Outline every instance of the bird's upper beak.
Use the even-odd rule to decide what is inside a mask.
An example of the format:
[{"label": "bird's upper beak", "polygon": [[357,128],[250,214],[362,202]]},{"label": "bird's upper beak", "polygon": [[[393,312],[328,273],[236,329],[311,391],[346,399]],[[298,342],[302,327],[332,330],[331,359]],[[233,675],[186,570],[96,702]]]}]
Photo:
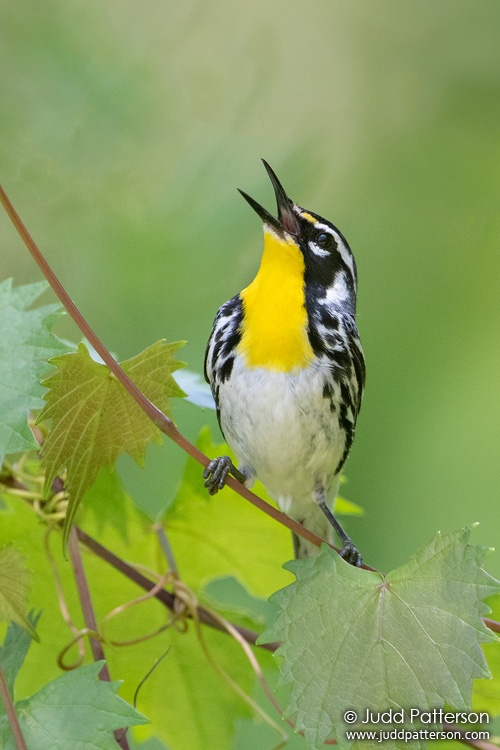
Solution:
[{"label": "bird's upper beak", "polygon": [[293,203],[288,197],[276,175],[268,163],[264,160],[262,160],[265,167],[271,180],[275,193],[277,205],[278,219],[271,215],[268,211],[242,190],[238,190],[265,223],[274,229],[280,237],[284,237],[285,233],[295,236],[298,232],[298,223],[293,210]]}]

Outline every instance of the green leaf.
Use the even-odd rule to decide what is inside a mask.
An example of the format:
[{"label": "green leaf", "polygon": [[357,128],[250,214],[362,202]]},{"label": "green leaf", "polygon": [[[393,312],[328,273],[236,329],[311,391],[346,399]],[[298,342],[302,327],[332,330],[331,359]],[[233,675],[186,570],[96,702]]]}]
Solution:
[{"label": "green leaf", "polygon": [[[184,475],[173,503],[167,511],[166,524],[169,536],[183,580],[198,590],[201,584],[219,576],[233,574],[254,596],[266,596],[290,581],[290,575],[280,567],[292,556],[292,543],[290,533],[275,521],[263,513],[227,487],[211,498],[203,485],[202,468],[194,459],[188,458]],[[227,445],[213,443],[209,430],[206,426],[201,432],[196,446],[211,458],[224,454],[232,455]],[[257,486],[256,491],[261,497],[268,498],[261,486]]]},{"label": "green leaf", "polygon": [[[129,726],[149,723],[148,719],[116,695],[120,682],[102,682],[97,675],[105,662],[101,661],[85,666],[62,675],[45,686],[34,695],[17,703],[16,708],[22,732],[28,747],[38,750],[66,750],[71,747],[77,750],[116,750],[117,744],[111,731]],[[5,750],[15,750],[15,743],[5,717],[0,722],[0,746]]]},{"label": "green leaf", "polygon": [[[14,696],[14,684],[17,676],[21,668],[32,641],[31,637],[24,628],[20,627],[16,622],[10,622],[3,644],[0,648],[0,660],[9,691],[10,695]],[[41,612],[35,615],[29,614],[27,619],[34,630],[37,625]],[[0,700],[0,714],[3,710],[3,704]]]},{"label": "green leaf", "polygon": [[[122,452],[128,452],[141,466],[144,462],[146,447],[151,442],[161,442],[161,433],[112,374],[107,367],[92,360],[85,346],[80,343],[77,352],[52,359],[51,363],[59,369],[43,383],[49,390],[45,397],[46,404],[38,420],[52,419],[52,426],[43,446],[42,461],[46,471],[46,489],[50,488],[55,477],[67,470],[66,488],[71,493],[65,524],[64,539],[66,543],[72,521],[82,497],[91,486],[101,468],[111,467]],[[172,372],[182,365],[173,356],[182,343],[168,344],[163,340],[154,344],[135,357],[122,363],[122,367],[144,394],[164,412],[169,413],[169,398],[184,395],[173,379]]]},{"label": "green leaf", "polygon": [[24,565],[24,559],[18,550],[12,546],[8,545],[0,549],[0,618],[15,622],[29,633],[33,639],[39,640],[36,632],[27,617],[29,585],[29,574]]},{"label": "green leaf", "polygon": [[203,599],[208,601],[209,605],[220,613],[243,618],[248,622],[248,626],[261,629],[272,621],[275,614],[275,608],[268,600],[252,596],[242,583],[232,576],[223,576],[209,581],[204,587],[202,593]]},{"label": "green leaf", "polygon": [[261,637],[261,641],[282,641],[279,653],[283,658],[281,681],[292,686],[285,714],[295,716],[297,730],[303,729],[309,746],[316,749],[332,732],[340,747],[349,746],[343,715],[348,708],[363,717],[368,707],[374,711],[415,707],[426,710],[442,707],[445,701],[459,711],[470,708],[473,678],[488,677],[489,671],[479,644],[497,639],[481,620],[490,609],[481,600],[499,591],[500,584],[479,567],[489,550],[468,544],[470,528],[444,535],[439,534],[406,564],[385,576],[348,565],[330,548],[323,546],[319,557],[287,564],[298,580],[270,598],[280,610],[273,626]]},{"label": "green leaf", "polygon": [[29,410],[42,408],[44,389],[39,382],[50,370],[47,359],[68,350],[68,346],[55,337],[51,332],[52,325],[61,314],[60,304],[52,304],[33,309],[27,309],[48,287],[46,281],[13,288],[11,278],[0,283],[0,466],[4,454],[14,453],[39,447],[28,425]]}]

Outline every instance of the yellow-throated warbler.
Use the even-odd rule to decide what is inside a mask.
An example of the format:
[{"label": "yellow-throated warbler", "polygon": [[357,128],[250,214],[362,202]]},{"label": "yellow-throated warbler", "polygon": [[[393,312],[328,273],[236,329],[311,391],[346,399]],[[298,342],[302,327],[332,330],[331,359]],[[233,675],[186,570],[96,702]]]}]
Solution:
[{"label": "yellow-throated warbler", "polygon": [[[249,286],[222,306],[217,313],[205,354],[205,376],[211,387],[222,433],[238,458],[240,474],[248,487],[258,477],[283,511],[319,536],[330,539],[332,526],[342,542],[342,558],[354,565],[361,565],[361,555],[332,513],[341,471],[352,443],[365,380],[364,358],[355,319],[357,278],[355,261],[345,238],[332,223],[293,203],[288,197],[271,167],[264,161],[276,195],[278,218],[274,217],[246,193],[239,191],[264,222],[264,249],[259,271]],[[229,472],[239,475],[226,455],[212,461],[204,471],[205,484],[212,495],[222,488]],[[317,553],[317,547],[294,535],[295,555],[302,558]]]}]

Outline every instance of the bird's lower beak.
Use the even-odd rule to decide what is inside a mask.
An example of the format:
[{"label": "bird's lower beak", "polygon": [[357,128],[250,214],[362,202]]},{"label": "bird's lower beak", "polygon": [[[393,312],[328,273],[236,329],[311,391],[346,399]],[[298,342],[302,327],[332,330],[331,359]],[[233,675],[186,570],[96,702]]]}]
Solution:
[{"label": "bird's lower beak", "polygon": [[270,178],[275,192],[278,214],[278,218],[274,217],[263,207],[256,201],[243,191],[238,190],[256,212],[265,224],[267,224],[277,232],[279,236],[284,237],[285,233],[292,235],[296,235],[298,230],[298,223],[293,210],[293,204],[286,194],[276,175],[268,163],[264,160],[262,160]]}]

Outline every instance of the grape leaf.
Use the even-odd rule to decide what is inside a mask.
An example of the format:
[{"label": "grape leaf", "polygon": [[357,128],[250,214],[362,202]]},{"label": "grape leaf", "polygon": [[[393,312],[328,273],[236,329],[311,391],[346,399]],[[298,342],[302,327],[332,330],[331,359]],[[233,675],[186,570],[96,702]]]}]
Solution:
[{"label": "grape leaf", "polygon": [[[67,470],[66,486],[70,496],[64,531],[64,545],[67,540],[71,524],[78,506],[86,490],[90,488],[101,468],[112,466],[122,452],[128,452],[139,464],[143,466],[147,444],[151,442],[161,443],[161,433],[112,374],[107,367],[92,360],[85,346],[81,343],[76,352],[51,359],[51,364],[57,366],[58,371],[43,382],[49,390],[45,397],[46,404],[39,416],[39,420],[52,419],[52,426],[43,446],[42,462],[46,470],[46,490],[50,488],[55,477]],[[172,377],[172,372],[182,365],[173,356],[182,343],[167,344],[163,339],[134,357],[122,363],[122,367],[144,394],[157,406],[168,414],[170,397],[184,395]]]},{"label": "grape leaf", "polygon": [[[80,750],[116,750],[117,746],[112,731],[123,727],[148,723],[149,720],[116,695],[120,682],[102,682],[97,675],[104,664],[101,660],[62,675],[46,685],[32,696],[16,703],[16,710],[23,735],[28,747],[40,750],[66,750],[70,747]],[[6,718],[0,718],[0,746],[5,750],[15,750],[16,745]]]},{"label": "grape leaf", "polygon": [[68,346],[51,333],[51,328],[56,319],[62,314],[60,304],[52,304],[29,310],[27,309],[48,287],[46,281],[13,288],[11,278],[0,283],[0,466],[4,455],[39,447],[28,425],[28,414],[30,410],[42,408],[44,388],[40,385],[40,381],[50,370],[47,359],[68,350]]},{"label": "grape leaf", "polygon": [[480,643],[497,640],[481,619],[490,609],[481,600],[499,591],[500,583],[487,574],[480,566],[489,550],[483,547],[468,545],[470,527],[444,536],[439,534],[407,563],[385,576],[348,565],[331,549],[324,546],[319,557],[286,564],[298,580],[270,598],[280,608],[275,622],[261,637],[261,642],[282,641],[279,652],[284,661],[281,671],[281,684],[292,683],[286,714],[295,717],[296,728],[303,731],[310,747],[317,748],[332,732],[341,748],[352,744],[345,736],[346,725],[341,718],[346,710],[354,710],[361,720],[368,708],[374,711],[417,707],[423,710],[441,708],[445,701],[457,710],[466,710],[470,707],[473,678],[490,676]]},{"label": "grape leaf", "polygon": [[26,615],[28,607],[29,574],[24,565],[23,557],[17,549],[9,545],[0,549],[0,619],[5,619],[16,623],[23,628],[34,638],[38,640],[36,632]]}]

